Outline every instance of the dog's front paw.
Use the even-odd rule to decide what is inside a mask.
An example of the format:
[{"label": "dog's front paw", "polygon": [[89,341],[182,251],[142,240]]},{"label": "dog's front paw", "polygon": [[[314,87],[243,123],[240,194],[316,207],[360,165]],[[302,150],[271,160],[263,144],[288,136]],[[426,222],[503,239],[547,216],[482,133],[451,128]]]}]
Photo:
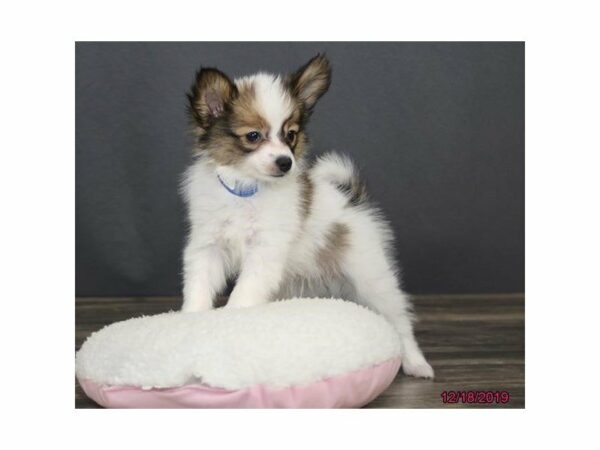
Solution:
[{"label": "dog's front paw", "polygon": [[253,296],[245,294],[236,294],[235,289],[230,296],[225,307],[228,308],[243,308],[258,305],[266,302],[267,301],[257,299]]},{"label": "dog's front paw", "polygon": [[403,371],[406,375],[421,378],[434,379],[434,371],[430,364],[425,361],[424,359],[420,361],[411,361],[409,357],[409,359],[402,361],[402,367]]},{"label": "dog's front paw", "polygon": [[208,299],[196,298],[192,300],[188,297],[183,299],[184,301],[180,312],[187,313],[191,313],[202,312],[207,311],[213,308],[212,299]]}]

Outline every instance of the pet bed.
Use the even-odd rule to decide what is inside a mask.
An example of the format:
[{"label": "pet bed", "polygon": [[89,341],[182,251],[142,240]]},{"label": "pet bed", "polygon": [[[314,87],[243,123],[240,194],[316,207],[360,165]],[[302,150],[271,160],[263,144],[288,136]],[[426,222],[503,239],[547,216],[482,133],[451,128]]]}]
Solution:
[{"label": "pet bed", "polygon": [[171,312],[135,318],[109,325],[89,337],[76,355],[76,374],[80,384],[87,395],[102,406],[117,408],[305,408],[359,407],[373,400],[391,384],[400,367],[401,343],[393,327],[381,316],[359,305],[337,299],[292,299],[241,309],[222,308],[200,313]]}]

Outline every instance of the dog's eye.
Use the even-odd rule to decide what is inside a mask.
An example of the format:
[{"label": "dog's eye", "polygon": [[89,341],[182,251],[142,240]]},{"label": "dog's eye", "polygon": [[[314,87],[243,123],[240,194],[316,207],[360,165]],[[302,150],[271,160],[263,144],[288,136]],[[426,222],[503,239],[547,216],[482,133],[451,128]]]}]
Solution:
[{"label": "dog's eye", "polygon": [[249,142],[254,143],[261,139],[261,135],[260,133],[256,131],[253,131],[246,134],[246,138]]},{"label": "dog's eye", "polygon": [[289,130],[287,133],[286,138],[289,142],[293,142],[296,136],[297,132],[294,130]]}]

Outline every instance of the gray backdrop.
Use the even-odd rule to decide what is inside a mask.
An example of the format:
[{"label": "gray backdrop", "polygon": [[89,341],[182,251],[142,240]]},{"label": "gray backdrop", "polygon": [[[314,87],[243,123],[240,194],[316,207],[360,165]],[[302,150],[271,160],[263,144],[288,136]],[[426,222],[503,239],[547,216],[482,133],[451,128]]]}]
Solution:
[{"label": "gray backdrop", "polygon": [[333,148],[350,154],[362,170],[372,194],[393,224],[407,291],[415,293],[519,292],[524,289],[524,43],[77,43],[76,48],[76,294],[82,296],[174,295],[181,293],[181,255],[185,229],[183,205],[178,195],[178,181],[189,157],[190,146],[184,96],[199,65],[217,67],[234,77],[260,70],[283,72],[294,70],[318,52],[326,51],[333,65],[332,89],[320,100],[309,127],[314,155]]}]

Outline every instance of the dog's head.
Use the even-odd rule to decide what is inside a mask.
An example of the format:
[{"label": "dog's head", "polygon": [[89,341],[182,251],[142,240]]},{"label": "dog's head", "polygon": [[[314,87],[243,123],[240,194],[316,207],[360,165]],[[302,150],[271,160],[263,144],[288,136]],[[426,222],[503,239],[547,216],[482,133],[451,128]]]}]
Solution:
[{"label": "dog's head", "polygon": [[284,78],[262,73],[234,80],[217,69],[203,67],[198,73],[189,95],[189,109],[194,129],[198,137],[197,151],[207,156],[219,166],[225,166],[245,178],[273,181],[294,172],[307,147],[305,125],[317,101],[327,90],[330,84],[331,72],[328,60],[323,55],[317,55],[294,73]]}]

